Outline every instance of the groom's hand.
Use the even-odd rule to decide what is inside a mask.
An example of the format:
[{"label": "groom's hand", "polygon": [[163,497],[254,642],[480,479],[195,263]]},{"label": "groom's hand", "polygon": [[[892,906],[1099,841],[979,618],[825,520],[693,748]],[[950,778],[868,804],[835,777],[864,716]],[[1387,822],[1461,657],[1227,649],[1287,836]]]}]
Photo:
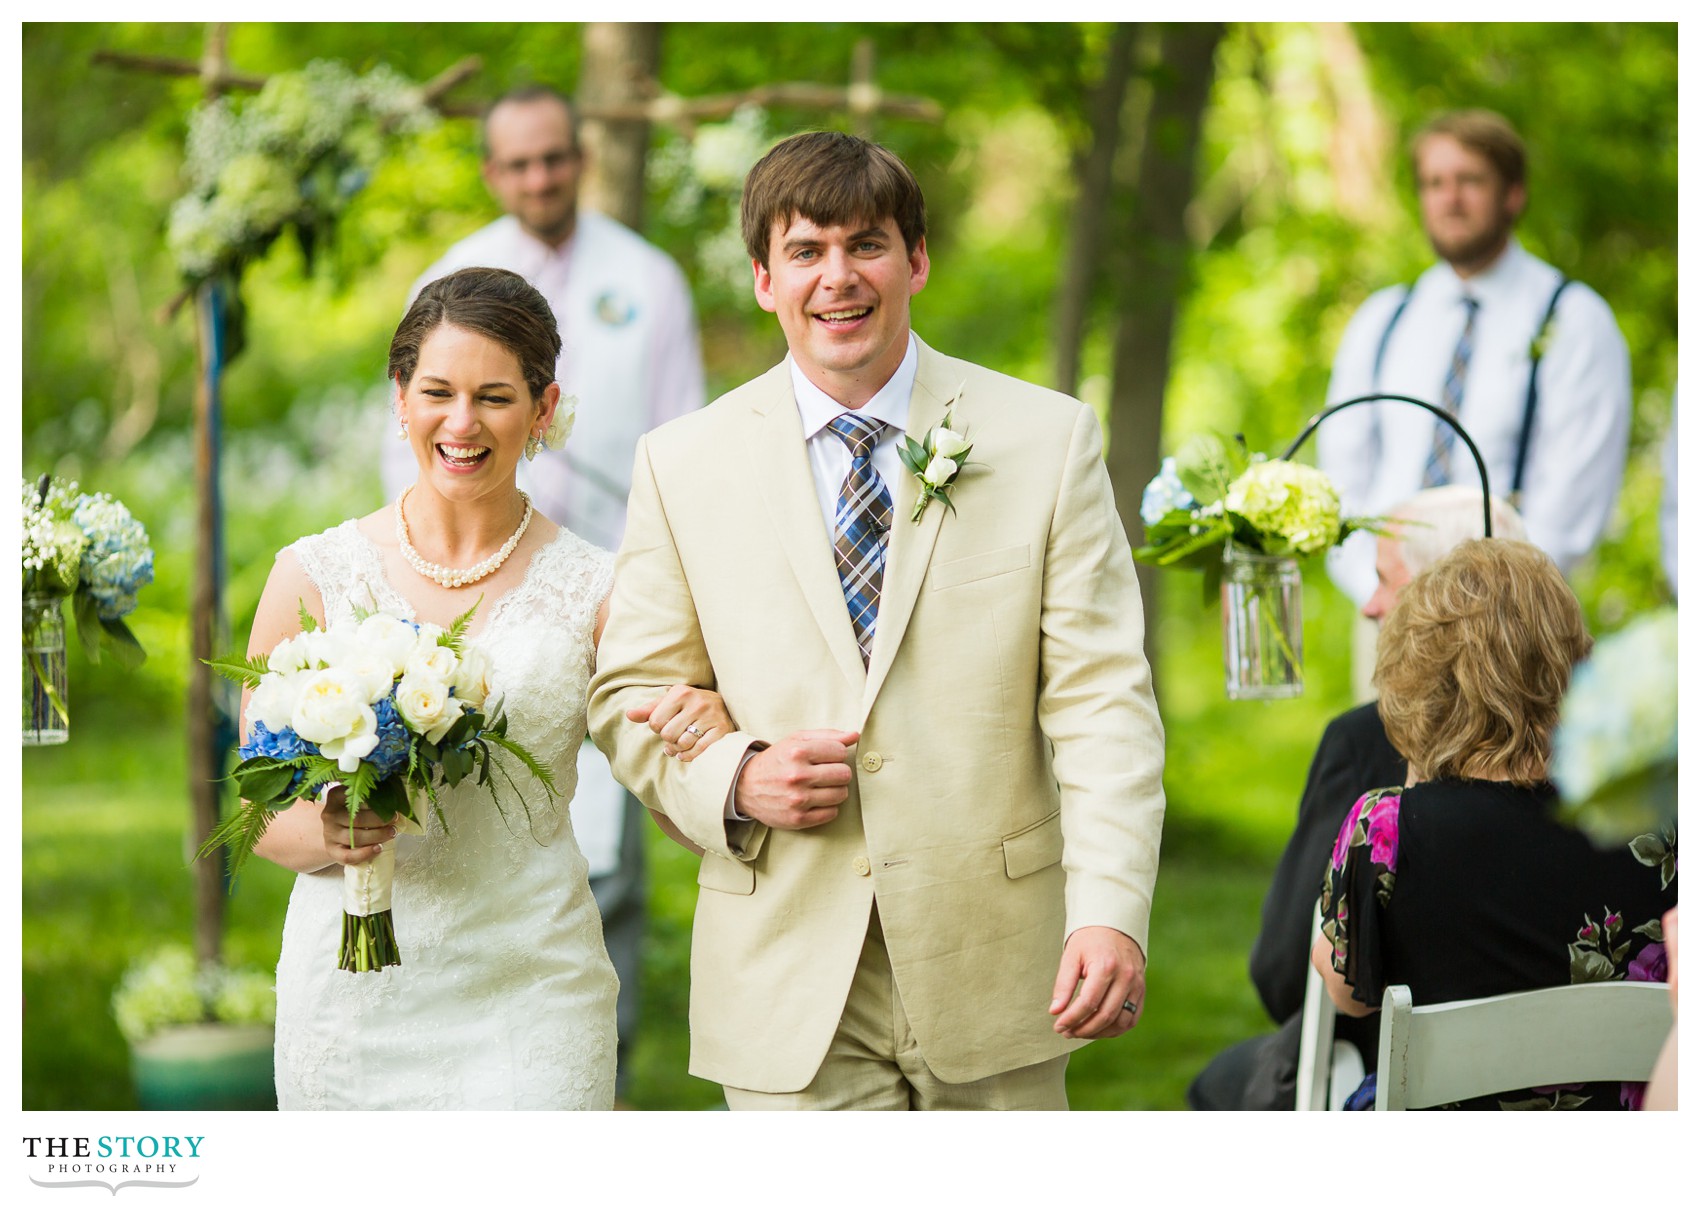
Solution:
[{"label": "groom's hand", "polygon": [[850,751],[859,739],[859,733],[825,729],[797,731],[777,741],[744,764],[735,789],[735,806],[740,813],[777,829],[800,830],[826,824],[835,818],[839,808],[847,799],[851,780]]},{"label": "groom's hand", "polygon": [[1056,1019],[1053,1030],[1067,1038],[1086,1039],[1114,1038],[1132,1029],[1143,1012],[1145,997],[1145,958],[1139,946],[1126,934],[1107,926],[1086,926],[1076,929],[1067,939],[1049,1011]]}]

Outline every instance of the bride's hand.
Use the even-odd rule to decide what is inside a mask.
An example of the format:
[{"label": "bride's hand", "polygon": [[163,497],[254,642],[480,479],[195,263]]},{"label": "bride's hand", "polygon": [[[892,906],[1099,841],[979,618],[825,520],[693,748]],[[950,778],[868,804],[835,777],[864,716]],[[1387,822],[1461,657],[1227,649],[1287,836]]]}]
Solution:
[{"label": "bride's hand", "polygon": [[334,786],[327,795],[321,816],[327,853],[334,862],[344,865],[359,865],[370,861],[379,851],[382,844],[395,837],[395,825],[384,821],[370,809],[362,809],[354,818],[351,829],[346,804],[346,790],[340,786]]},{"label": "bride's hand", "polygon": [[736,726],[727,712],[722,697],[716,692],[683,685],[672,686],[660,699],[645,706],[628,710],[626,716],[634,722],[645,723],[662,738],[666,754],[687,763],[705,751],[717,740],[735,730]]}]

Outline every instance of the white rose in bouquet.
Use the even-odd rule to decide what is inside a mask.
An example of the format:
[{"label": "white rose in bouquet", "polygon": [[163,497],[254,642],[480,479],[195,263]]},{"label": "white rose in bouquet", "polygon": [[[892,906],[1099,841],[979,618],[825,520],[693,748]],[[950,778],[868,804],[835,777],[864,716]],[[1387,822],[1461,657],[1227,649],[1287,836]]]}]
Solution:
[{"label": "white rose in bouquet", "polygon": [[340,770],[351,774],[378,743],[376,715],[366,697],[363,679],[346,670],[331,668],[313,672],[304,683],[290,723],[300,738],[319,746],[322,756],[337,761]]},{"label": "white rose in bouquet", "polygon": [[355,645],[338,667],[360,680],[367,702],[375,704],[389,694],[396,681],[397,674],[389,657],[377,650]]},{"label": "white rose in bouquet", "polygon": [[482,710],[489,695],[490,662],[484,650],[476,644],[467,644],[461,655],[458,670],[451,688],[454,695],[475,710]]},{"label": "white rose in bouquet", "polygon": [[419,645],[407,660],[403,673],[407,676],[423,676],[442,683],[446,686],[454,683],[459,661],[452,649],[434,644],[429,646]]},{"label": "white rose in bouquet", "polygon": [[401,679],[395,690],[395,704],[407,726],[433,742],[440,740],[462,713],[460,701],[451,696],[448,685],[424,672],[410,672]]}]

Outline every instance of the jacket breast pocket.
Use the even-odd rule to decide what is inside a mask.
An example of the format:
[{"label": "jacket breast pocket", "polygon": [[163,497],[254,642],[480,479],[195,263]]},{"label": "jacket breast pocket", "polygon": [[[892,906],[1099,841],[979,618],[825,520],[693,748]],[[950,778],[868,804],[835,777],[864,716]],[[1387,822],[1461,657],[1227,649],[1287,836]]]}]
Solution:
[{"label": "jacket breast pocket", "polygon": [[752,865],[728,859],[716,854],[708,853],[701,860],[697,882],[701,887],[735,895],[751,895],[755,886],[755,874]]},{"label": "jacket breast pocket", "polygon": [[1007,876],[1012,879],[1017,879],[1061,862],[1063,854],[1063,839],[1059,810],[1023,829],[1004,837],[1002,844]]},{"label": "jacket breast pocket", "polygon": [[929,572],[928,581],[930,590],[938,590],[977,581],[1028,568],[1030,564],[1030,550],[1027,543],[993,550],[935,565]]}]

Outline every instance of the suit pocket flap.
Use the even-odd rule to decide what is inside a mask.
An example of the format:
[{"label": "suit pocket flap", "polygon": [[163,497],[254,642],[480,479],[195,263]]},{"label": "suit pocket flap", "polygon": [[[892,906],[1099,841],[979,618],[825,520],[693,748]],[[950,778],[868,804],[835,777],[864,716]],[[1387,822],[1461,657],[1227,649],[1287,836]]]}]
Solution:
[{"label": "suit pocket flap", "polygon": [[1003,849],[1007,875],[1014,880],[1060,862],[1063,854],[1063,841],[1059,810],[1038,822],[1003,839]]},{"label": "suit pocket flap", "polygon": [[755,872],[750,865],[725,858],[709,852],[702,857],[697,883],[702,887],[737,895],[749,895],[753,893],[755,882]]},{"label": "suit pocket flap", "polygon": [[936,565],[931,570],[929,576],[930,587],[935,590],[993,577],[1004,573],[1027,568],[1030,563],[1029,545],[1022,544],[994,550]]}]

